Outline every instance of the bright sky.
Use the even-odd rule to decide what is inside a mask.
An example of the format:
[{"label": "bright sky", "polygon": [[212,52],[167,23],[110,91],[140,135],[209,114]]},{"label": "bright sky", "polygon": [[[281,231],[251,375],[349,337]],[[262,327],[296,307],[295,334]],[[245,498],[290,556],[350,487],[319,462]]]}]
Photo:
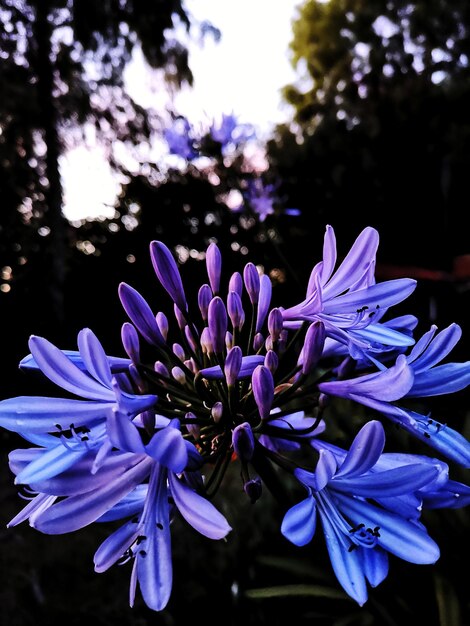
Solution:
[{"label": "bright sky", "polygon": [[[291,23],[301,0],[240,0],[234,3],[210,0],[187,0],[185,7],[196,20],[208,20],[222,32],[221,40],[217,44],[209,34],[203,47],[193,44],[189,46],[189,63],[194,75],[194,88],[181,91],[173,100],[174,108],[193,122],[217,118],[223,113],[235,113],[240,122],[254,124],[262,135],[267,134],[275,124],[289,119],[290,111],[287,105],[282,105],[280,91],[283,86],[296,80],[296,75],[289,61],[288,48],[292,36]],[[91,151],[84,146],[75,149],[62,159],[61,166],[64,186],[65,206],[64,213],[72,221],[90,216],[109,215],[120,187],[112,177],[109,167],[99,149]],[[164,107],[169,98],[162,93],[161,81],[148,71],[138,54],[133,66],[127,73],[127,83],[133,97],[143,106]]]}]

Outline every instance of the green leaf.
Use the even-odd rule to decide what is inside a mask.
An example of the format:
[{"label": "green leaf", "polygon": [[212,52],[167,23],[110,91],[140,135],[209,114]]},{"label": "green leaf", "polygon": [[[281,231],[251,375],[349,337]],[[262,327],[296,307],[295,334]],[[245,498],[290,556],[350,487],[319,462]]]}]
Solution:
[{"label": "green leaf", "polygon": [[337,600],[346,600],[351,601],[351,598],[341,591],[327,587],[315,585],[298,584],[300,585],[285,585],[246,590],[244,593],[245,596],[252,599],[266,599],[278,597],[292,597],[305,596],[322,597]]}]

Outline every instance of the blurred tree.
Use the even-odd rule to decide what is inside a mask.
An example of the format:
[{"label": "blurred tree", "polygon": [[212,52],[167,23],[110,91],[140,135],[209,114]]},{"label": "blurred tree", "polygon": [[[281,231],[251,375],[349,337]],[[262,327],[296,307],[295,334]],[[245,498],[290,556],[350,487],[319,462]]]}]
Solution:
[{"label": "blurred tree", "polygon": [[[187,50],[177,37],[178,29],[190,31],[190,17],[181,1],[109,0],[99,3],[88,0],[0,0],[0,92],[2,96],[0,115],[0,185],[3,203],[0,215],[0,266],[5,268],[3,292],[15,283],[37,296],[40,292],[52,300],[53,307],[48,306],[51,323],[59,322],[63,313],[63,286],[75,232],[62,215],[63,199],[60,171],[60,156],[90,129],[98,142],[109,147],[113,141],[131,147],[147,141],[152,128],[158,120],[155,111],[142,109],[127,93],[125,87],[125,69],[139,48],[150,67],[162,69],[162,81],[171,89],[179,88],[184,82],[192,84]],[[113,151],[107,150],[113,168],[120,168]],[[198,30],[201,36],[212,27],[203,23]]]},{"label": "blurred tree", "polygon": [[293,124],[279,127],[269,146],[270,161],[284,182],[282,188],[292,204],[303,209],[298,235],[319,242],[325,223],[332,223],[343,236],[366,225],[377,226],[381,232],[380,261],[450,272],[453,256],[468,251],[469,244],[464,225],[468,173],[470,166],[470,121],[467,113],[470,101],[470,5],[464,0],[329,0],[309,0],[298,7],[291,45],[294,65],[299,68],[299,84],[286,86],[283,96],[296,108]]}]

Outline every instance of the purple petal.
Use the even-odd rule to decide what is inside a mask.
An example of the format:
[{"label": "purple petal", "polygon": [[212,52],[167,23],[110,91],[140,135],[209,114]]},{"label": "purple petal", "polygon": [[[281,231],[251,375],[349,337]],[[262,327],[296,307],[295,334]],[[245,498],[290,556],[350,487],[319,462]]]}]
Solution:
[{"label": "purple petal", "polygon": [[146,478],[152,465],[151,459],[143,459],[142,461],[121,475],[92,492],[69,497],[50,507],[35,519],[34,526],[37,530],[46,534],[61,534],[77,530],[93,522],[113,506]]},{"label": "purple petal", "polygon": [[[238,375],[238,379],[246,378],[252,375],[256,367],[264,363],[264,357],[260,355],[252,355],[250,356],[242,357],[242,364]],[[224,375],[220,366],[214,366],[200,370],[200,374],[205,378],[209,379],[222,379]]]},{"label": "purple petal", "polygon": [[224,303],[220,297],[216,296],[210,302],[208,310],[208,325],[210,333],[212,339],[213,349],[216,354],[220,354],[224,351],[225,343],[225,337],[227,330],[227,312]]},{"label": "purple petal", "polygon": [[371,528],[379,527],[379,534],[378,543],[391,553],[408,562],[419,564],[428,564],[435,563],[440,556],[438,546],[421,526],[400,517],[383,509],[379,509],[368,503],[339,493],[335,493],[335,498],[347,516],[356,524],[362,524]]},{"label": "purple petal", "polygon": [[123,307],[132,322],[147,342],[153,345],[161,346],[165,344],[164,339],[160,331],[154,315],[150,307],[142,295],[133,288],[125,283],[120,283],[118,290],[119,296]]},{"label": "purple petal", "polygon": [[222,262],[222,257],[219,249],[215,243],[211,243],[208,247],[206,253],[206,266],[210,284],[213,294],[217,294],[219,292]]},{"label": "purple petal", "polygon": [[179,511],[186,521],[201,534],[215,540],[221,539],[227,535],[232,529],[223,515],[206,499],[198,494],[180,480],[174,475],[170,473],[169,476],[170,489],[176,505]]},{"label": "purple petal", "polygon": [[312,539],[315,533],[316,527],[316,503],[314,497],[310,495],[308,497],[288,510],[283,519],[281,526],[281,533],[290,541],[295,545],[299,546],[303,546],[309,543]]},{"label": "purple petal", "polygon": [[347,293],[328,300],[323,295],[323,313],[328,314],[354,313],[359,309],[366,307],[373,311],[378,307],[383,308],[387,308],[396,305],[405,299],[415,290],[417,282],[413,279],[404,278],[391,280],[376,284],[364,289]]},{"label": "purple petal", "polygon": [[148,484],[139,485],[109,510],[96,520],[96,522],[106,522],[113,521],[134,516],[142,511],[148,491]]},{"label": "purple petal", "polygon": [[138,430],[128,416],[124,414],[115,407],[108,413],[107,426],[107,432],[113,446],[122,451],[134,452],[140,454],[145,454],[145,448]]},{"label": "purple petal", "polygon": [[32,336],[29,341],[29,346],[34,359],[43,373],[54,383],[73,394],[92,400],[113,401],[115,398],[113,391],[98,382],[74,365],[66,355],[61,352],[58,348],[44,338]]},{"label": "purple petal", "polygon": [[463,389],[470,385],[470,361],[462,363],[449,363],[435,367],[431,370],[415,374],[413,385],[411,389],[406,395],[406,397],[426,397],[454,393]]},{"label": "purple petal", "polygon": [[348,478],[362,475],[373,467],[379,459],[385,444],[385,436],[382,424],[376,420],[372,420],[363,426],[351,444],[349,451],[334,480],[341,477]]},{"label": "purple petal", "polygon": [[96,572],[100,573],[105,571],[120,559],[142,532],[141,526],[131,521],[129,521],[112,533],[99,547],[95,553],[94,558],[94,568]]},{"label": "purple petal", "polygon": [[41,482],[63,472],[76,463],[82,457],[86,455],[88,451],[84,444],[75,446],[74,448],[67,448],[62,443],[58,442],[55,447],[48,450],[43,450],[41,454],[25,467],[16,477],[15,484],[29,484]]},{"label": "purple petal", "polygon": [[427,464],[412,464],[400,467],[381,472],[370,472],[366,475],[360,476],[339,478],[335,477],[332,482],[331,487],[342,492],[349,493],[367,498],[386,497],[396,496],[414,492],[434,481],[438,473],[437,467]]},{"label": "purple petal", "polygon": [[359,550],[349,550],[351,544],[345,538],[343,534],[320,508],[320,514],[326,543],[331,563],[336,576],[345,591],[361,606],[366,602],[368,598],[366,582],[361,560],[359,554]]},{"label": "purple petal", "polygon": [[270,279],[268,275],[262,274],[260,277],[260,287],[258,307],[257,315],[256,328],[256,332],[260,332],[265,320],[270,306],[272,294],[272,284]]},{"label": "purple petal", "polygon": [[146,449],[147,454],[172,471],[179,473],[184,470],[188,462],[188,452],[181,432],[170,424],[169,426],[158,431],[154,434]]},{"label": "purple petal", "polygon": [[253,370],[252,381],[252,387],[253,395],[262,419],[269,419],[271,408],[274,397],[274,382],[273,377],[269,369],[263,365],[259,365]]},{"label": "purple petal", "polygon": [[389,560],[387,552],[377,546],[373,549],[361,548],[359,553],[362,564],[362,569],[368,581],[372,587],[375,587],[385,580],[388,574],[389,568]]},{"label": "purple petal", "polygon": [[[108,362],[112,373],[126,372],[131,362],[129,359],[119,357],[107,356]],[[79,369],[87,371],[87,369],[79,351],[73,350],[62,350],[60,351],[68,357]],[[19,366],[20,370],[38,370],[39,367],[31,353],[20,361]]]},{"label": "purple petal", "polygon": [[187,304],[181,277],[176,263],[172,254],[165,244],[159,241],[152,241],[150,245],[150,253],[153,266],[156,274],[161,284],[181,311],[187,311]]},{"label": "purple petal", "polygon": [[114,406],[115,402],[99,402],[37,396],[19,396],[19,397],[7,399],[0,402],[0,427],[16,432],[57,432],[57,424],[63,429],[68,429],[73,422],[75,427],[82,426],[88,426],[105,419],[109,410]]},{"label": "purple petal", "polygon": [[88,371],[97,381],[102,383],[106,387],[111,387],[112,375],[108,359],[101,344],[96,336],[90,329],[87,328],[80,331],[78,335],[78,344],[79,350]]}]

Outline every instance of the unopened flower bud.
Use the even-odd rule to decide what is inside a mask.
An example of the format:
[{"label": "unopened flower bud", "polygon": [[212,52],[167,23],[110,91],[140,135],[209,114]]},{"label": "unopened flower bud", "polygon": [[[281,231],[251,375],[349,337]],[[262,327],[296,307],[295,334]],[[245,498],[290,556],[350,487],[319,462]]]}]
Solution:
[{"label": "unopened flower bud", "polygon": [[172,368],[171,373],[174,379],[179,383],[183,385],[186,383],[186,377],[183,371],[180,367],[176,366]]},{"label": "unopened flower bud", "polygon": [[168,377],[170,376],[169,371],[165,365],[160,361],[156,361],[154,365],[154,369],[156,373],[160,374],[161,376]]},{"label": "unopened flower bud", "polygon": [[167,338],[169,329],[169,325],[167,316],[162,312],[158,312],[156,316],[156,321],[160,331],[166,342]]},{"label": "unopened flower bud", "polygon": [[229,331],[227,331],[225,337],[225,343],[227,351],[231,349],[233,346],[233,334]]},{"label": "unopened flower bud", "polygon": [[254,450],[255,442],[252,430],[250,425],[247,421],[234,428],[232,435],[232,442],[234,450],[240,460],[247,462],[251,460]]},{"label": "unopened flower bud", "polygon": [[210,301],[208,312],[208,324],[212,340],[213,348],[215,353],[219,354],[223,353],[225,344],[225,334],[227,330],[227,314],[225,306],[221,298],[217,296]]},{"label": "unopened flower bud", "polygon": [[242,362],[242,351],[239,346],[235,346],[230,349],[228,353],[225,361],[224,370],[226,380],[229,387],[233,387],[237,380],[240,370]]},{"label": "unopened flower bud", "polygon": [[310,373],[317,364],[322,354],[326,335],[323,322],[319,321],[316,321],[311,324],[307,330],[301,355],[302,365],[302,374],[306,375]]},{"label": "unopened flower bud", "polygon": [[185,352],[183,348],[180,344],[176,343],[174,343],[172,347],[173,353],[182,361],[184,361],[186,357]]},{"label": "unopened flower bud", "polygon": [[215,243],[211,243],[207,249],[206,254],[206,266],[210,284],[213,293],[217,294],[219,290],[222,264],[222,257],[219,249]]},{"label": "unopened flower bud", "polygon": [[122,326],[121,333],[121,337],[124,349],[131,360],[135,363],[140,363],[140,354],[139,337],[136,329],[133,325],[126,321]]},{"label": "unopened flower bud", "polygon": [[255,401],[262,419],[269,419],[271,408],[274,397],[274,381],[270,370],[265,365],[258,365],[253,372],[252,381],[252,388]]},{"label": "unopened flower bud", "polygon": [[261,347],[262,347],[264,342],[264,338],[262,334],[260,333],[256,333],[253,340],[253,348],[256,353]]},{"label": "unopened flower bud", "polygon": [[[187,423],[186,426],[187,431],[197,440],[199,438],[200,434],[200,427],[198,424],[194,423]],[[185,414],[185,419],[190,421],[195,420],[197,419],[194,413],[190,412],[189,412]]]},{"label": "unopened flower bud", "polygon": [[263,325],[267,315],[271,301],[272,293],[272,284],[270,279],[268,275],[262,274],[260,278],[260,287],[258,307],[257,315],[256,328],[257,332],[261,331]]},{"label": "unopened flower bud", "polygon": [[283,329],[283,319],[282,314],[279,308],[275,308],[270,311],[268,318],[268,330],[274,342],[278,340]]},{"label": "unopened flower bud", "polygon": [[220,402],[216,402],[212,407],[211,411],[211,415],[213,419],[216,423],[218,423],[222,417],[223,413],[223,404]]},{"label": "unopened flower bud", "polygon": [[184,329],[185,336],[188,343],[191,348],[194,352],[197,352],[198,346],[195,338],[193,332],[187,324]]},{"label": "unopened flower bud", "polygon": [[177,321],[178,325],[181,330],[185,328],[186,322],[185,318],[180,308],[175,304],[173,308],[174,308],[174,314]]},{"label": "unopened flower bud", "polygon": [[159,329],[154,315],[149,305],[140,293],[125,283],[120,283],[118,290],[119,296],[124,309],[133,324],[149,344],[161,346],[166,342]]},{"label": "unopened flower bud", "polygon": [[268,350],[265,357],[264,364],[269,370],[273,373],[277,370],[279,362],[279,360],[277,354],[272,350]]},{"label": "unopened flower bud", "polygon": [[165,244],[159,241],[152,241],[150,245],[150,253],[153,266],[156,274],[161,284],[168,293],[174,302],[181,310],[186,311],[187,307],[186,299],[180,274],[175,260],[172,254]]},{"label": "unopened flower bud", "polygon": [[245,319],[245,313],[243,309],[241,297],[238,293],[234,291],[229,291],[227,298],[227,311],[230,319],[234,328],[240,330],[242,329]]},{"label": "unopened flower bud", "polygon": [[228,291],[230,292],[232,291],[238,294],[241,299],[243,291],[243,281],[240,273],[235,271],[232,275],[229,281]]},{"label": "unopened flower bud", "polygon": [[250,300],[252,304],[257,304],[259,299],[260,285],[260,279],[259,274],[257,269],[253,263],[249,262],[245,266],[243,274],[244,281],[247,292]]},{"label": "unopened flower bud", "polygon": [[198,303],[202,318],[205,323],[207,320],[208,310],[209,304],[213,296],[212,291],[208,284],[203,284],[200,288],[198,294]]},{"label": "unopened flower bud", "polygon": [[262,485],[261,480],[257,477],[254,478],[244,483],[243,489],[248,496],[251,502],[254,503],[261,497],[262,493]]},{"label": "unopened flower bud", "polygon": [[208,327],[205,327],[202,331],[200,341],[201,347],[204,354],[211,354],[214,352],[212,339],[210,331]]}]

